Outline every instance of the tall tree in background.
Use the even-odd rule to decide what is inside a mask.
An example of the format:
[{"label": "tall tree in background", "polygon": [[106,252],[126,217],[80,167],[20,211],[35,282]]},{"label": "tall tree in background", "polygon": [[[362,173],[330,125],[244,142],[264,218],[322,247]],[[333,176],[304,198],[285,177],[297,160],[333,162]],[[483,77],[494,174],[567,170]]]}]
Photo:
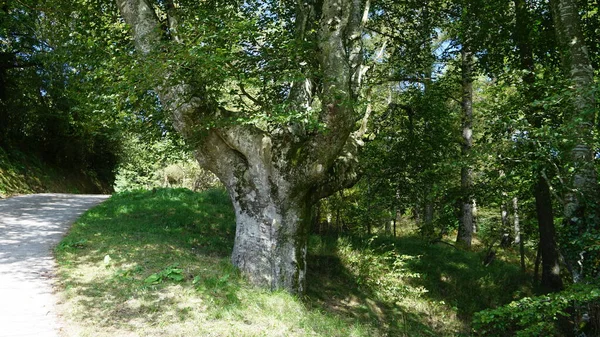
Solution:
[{"label": "tall tree in background", "polygon": [[[580,14],[577,2],[572,0],[551,0],[550,2],[564,70],[573,87],[573,105],[574,111],[570,117],[573,139],[573,144],[570,152],[572,165],[572,177],[564,198],[564,220],[566,228],[570,236],[577,237],[595,227],[598,222],[598,190],[597,175],[594,163],[593,139],[596,117],[596,104],[595,97],[594,72],[580,25]],[[567,247],[569,253],[567,257],[575,282],[582,278],[581,271],[576,269],[577,264],[583,264],[584,253],[576,247]]]},{"label": "tall tree in background", "polygon": [[[551,193],[544,162],[539,159],[533,172],[534,182],[534,193],[539,232],[542,267],[541,287],[550,291],[557,291],[562,289],[562,281],[560,275],[560,268],[558,252],[556,245],[556,235]],[[523,89],[523,95],[525,102],[534,102],[542,99],[535,87],[535,68],[533,51],[530,36],[532,30],[531,17],[526,0],[514,0],[515,24],[514,40],[519,52],[519,61],[522,73]],[[531,103],[526,108],[526,115],[531,126],[539,130],[542,126],[543,113],[539,112],[534,112]],[[519,239],[519,244],[522,248],[524,243]]]},{"label": "tall tree in background", "polygon": [[463,1],[461,8],[460,35],[461,53],[460,51],[461,67],[461,99],[462,121],[462,138],[461,157],[462,161],[461,174],[461,213],[457,237],[457,243],[461,243],[467,247],[471,246],[474,227],[474,206],[472,186],[473,184],[473,170],[470,156],[473,143],[473,52],[473,43],[470,31],[472,27],[470,1]]},{"label": "tall tree in background", "polygon": [[[274,289],[283,288],[298,294],[305,289],[306,254],[311,205],[317,200],[333,193],[354,180],[352,168],[358,135],[353,132],[360,116],[355,108],[363,75],[362,28],[368,16],[368,1],[355,0],[293,1],[247,1],[243,3],[211,1],[195,5],[181,2],[179,7],[170,2],[160,11],[160,4],[145,0],[116,0],[123,18],[130,25],[137,52],[147,61],[162,60],[166,65],[158,77],[167,80],[154,82],[154,87],[162,105],[171,113],[175,127],[193,147],[201,165],[216,174],[228,190],[235,210],[237,227],[232,261],[253,283]],[[214,68],[227,69],[244,67],[252,62],[205,64],[195,75],[183,76],[177,70],[186,68],[188,59],[174,57],[172,50],[195,50],[208,47],[226,59],[229,52],[248,60],[257,59],[253,68],[230,74],[228,86],[244,98],[243,103],[264,116],[275,115],[280,108],[299,118],[290,118],[282,123],[264,120],[241,123],[222,123],[224,119],[234,120],[247,117],[227,104],[224,86],[215,90],[211,82],[219,79],[204,77],[202,72]],[[250,28],[249,40],[217,46],[198,45],[197,40],[214,33],[221,42],[239,34],[247,36]],[[277,69],[268,68],[278,62],[290,62]],[[223,61],[207,54],[202,56],[216,62]],[[286,81],[281,79],[286,72],[293,73]],[[268,78],[268,71],[274,72],[278,78]],[[239,32],[226,31],[236,27],[240,28]],[[235,22],[240,16],[248,20]],[[161,17],[166,17],[165,26],[161,22]],[[267,38],[260,34],[273,34]],[[247,85],[252,79],[255,85]]]}]

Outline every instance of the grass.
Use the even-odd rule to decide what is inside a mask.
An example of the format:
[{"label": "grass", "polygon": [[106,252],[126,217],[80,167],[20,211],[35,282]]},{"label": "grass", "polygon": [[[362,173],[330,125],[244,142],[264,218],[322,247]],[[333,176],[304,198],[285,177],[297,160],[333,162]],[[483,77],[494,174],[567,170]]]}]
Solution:
[{"label": "grass", "polygon": [[517,266],[499,260],[485,268],[478,253],[460,251],[443,244],[431,245],[415,237],[398,238],[312,237],[310,242],[307,295],[299,298],[280,292],[267,292],[249,285],[229,262],[235,229],[233,213],[227,196],[220,190],[196,193],[181,189],[161,189],[153,191],[128,192],[115,195],[107,202],[87,212],[75,225],[55,250],[59,266],[60,311],[66,323],[65,335],[70,336],[434,336],[469,335],[469,324],[474,312],[509,302],[528,292],[529,277],[520,273]]},{"label": "grass", "polygon": [[42,162],[39,158],[32,154],[27,154],[15,149],[7,149],[0,147],[0,198],[6,197],[17,194],[25,194],[45,192],[84,193],[96,193],[102,191],[106,192],[109,189],[101,183],[92,175],[81,172],[75,172],[50,166]]}]

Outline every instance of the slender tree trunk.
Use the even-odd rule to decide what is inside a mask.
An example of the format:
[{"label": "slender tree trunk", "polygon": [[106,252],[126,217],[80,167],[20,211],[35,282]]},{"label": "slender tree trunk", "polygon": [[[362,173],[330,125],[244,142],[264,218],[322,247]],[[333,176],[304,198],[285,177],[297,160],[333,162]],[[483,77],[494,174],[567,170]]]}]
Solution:
[{"label": "slender tree trunk", "polygon": [[313,207],[314,212],[313,223],[313,227],[315,232],[319,234],[323,234],[323,228],[321,218],[321,214],[322,208],[321,201],[318,201]]},{"label": "slender tree trunk", "polygon": [[425,236],[429,236],[433,235],[434,229],[433,218],[434,220],[434,207],[433,202],[429,201],[426,201],[425,207],[424,222],[424,226],[423,224],[424,229],[423,233]]},{"label": "slender tree trunk", "polygon": [[513,213],[513,227],[514,243],[518,246],[521,242],[521,233],[519,217],[518,210],[518,199],[519,198],[515,197],[512,199]]},{"label": "slender tree trunk", "polygon": [[[507,234],[509,226],[508,209],[508,204],[503,200],[500,206],[501,214],[501,218],[502,230]],[[502,192],[503,199],[507,197],[507,194],[504,192]]]},{"label": "slender tree trunk", "polygon": [[[536,211],[540,238],[539,249],[542,261],[542,272],[541,287],[548,291],[557,291],[562,289],[562,281],[560,277],[560,270],[559,257],[556,243],[554,219],[550,189],[548,183],[544,177],[543,168],[536,168],[534,172],[534,176],[536,180],[534,187],[534,195],[536,202]],[[534,89],[535,81],[535,68],[529,35],[531,23],[530,15],[526,6],[525,0],[514,0],[515,6],[517,27],[515,36],[519,50],[521,67],[524,72],[523,81],[526,85],[525,90],[525,96],[527,101],[534,101],[540,98]],[[530,123],[536,128],[542,128],[541,118],[529,117]],[[531,116],[535,115],[530,113]]]},{"label": "slender tree trunk", "polygon": [[[500,204],[501,215],[502,231],[506,232],[503,234],[508,234],[509,228],[508,207],[508,193],[502,190],[501,195],[501,206]],[[505,172],[502,170],[500,170],[500,178],[503,179],[505,178]]]},{"label": "slender tree trunk", "polygon": [[467,247],[471,247],[473,230],[473,213],[472,180],[472,169],[469,162],[472,145],[472,130],[473,118],[472,99],[473,95],[472,60],[473,56],[468,42],[465,41],[461,50],[462,68],[462,102],[461,106],[463,115],[462,120],[462,136],[463,140],[461,154],[463,161],[463,166],[461,169],[461,188],[462,192],[461,213],[457,238],[457,242]]},{"label": "slender tree trunk", "polygon": [[478,208],[476,199],[473,198],[472,201],[472,208],[473,226],[473,233],[477,233],[479,229],[477,219],[478,221]]},{"label": "slender tree trunk", "polygon": [[393,221],[393,236],[396,237],[396,225],[398,216],[398,212],[399,211],[395,210]]},{"label": "slender tree trunk", "polygon": [[[594,164],[594,155],[592,146],[596,115],[596,104],[594,94],[594,72],[580,26],[579,11],[575,0],[551,0],[550,3],[558,41],[561,45],[561,52],[564,68],[573,84],[574,94],[573,102],[574,112],[571,117],[571,122],[575,127],[573,134],[575,145],[571,151],[571,156],[573,172],[569,187],[564,199],[564,225],[573,233],[580,235],[591,228],[596,227],[598,219],[598,207],[594,206],[598,200],[598,190],[597,175]],[[568,263],[573,265],[584,262],[580,260],[581,252],[575,250],[571,247],[567,247],[565,257]],[[574,282],[578,282],[582,276],[577,273],[573,275]]]},{"label": "slender tree trunk", "polygon": [[524,273],[526,268],[525,266],[524,253],[524,243],[521,236],[520,225],[519,213],[518,202],[518,198],[514,197],[512,200],[513,216],[513,223],[515,235],[515,241],[518,241],[519,245],[520,255],[521,269]]},{"label": "slender tree trunk", "polygon": [[521,270],[523,273],[526,272],[525,256],[525,252],[524,239],[523,240],[522,236],[519,244],[520,262],[521,266]]},{"label": "slender tree trunk", "polygon": [[391,229],[392,225],[392,222],[390,221],[386,221],[385,224],[385,231],[386,235],[390,236],[392,231]]},{"label": "slender tree trunk", "polygon": [[536,257],[534,265],[534,272],[533,281],[533,285],[536,286],[538,285],[539,275],[539,270],[541,259],[541,250],[539,244],[536,250]]},{"label": "slender tree trunk", "polygon": [[424,196],[424,220],[421,226],[421,235],[425,237],[431,237],[434,233],[434,226],[433,222],[434,218],[434,205],[431,193],[432,189],[432,185],[426,184]]},{"label": "slender tree trunk", "polygon": [[536,204],[536,211],[538,219],[538,224],[540,236],[540,250],[542,258],[542,274],[540,286],[546,291],[551,292],[559,291],[564,287],[560,275],[559,255],[556,248],[555,237],[555,233],[553,223],[553,219],[552,202],[549,187],[544,178],[540,176],[535,186]]},{"label": "slender tree trunk", "polygon": [[[372,229],[371,204],[371,200],[370,197],[367,201],[367,206],[368,210],[366,213],[366,218],[367,224],[366,222],[367,228],[367,234],[370,235],[372,234]],[[367,187],[368,191],[367,194],[371,196],[371,185],[369,179],[367,179]]]}]

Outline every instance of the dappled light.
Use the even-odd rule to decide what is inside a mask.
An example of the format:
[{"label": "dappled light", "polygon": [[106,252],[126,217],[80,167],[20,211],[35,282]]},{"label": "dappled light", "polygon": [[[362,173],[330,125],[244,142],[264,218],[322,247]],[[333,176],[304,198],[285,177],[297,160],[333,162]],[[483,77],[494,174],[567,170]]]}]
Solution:
[{"label": "dappled light", "polygon": [[[57,276],[65,336],[356,336],[593,337],[600,335],[600,136],[598,118],[600,91],[600,14],[597,0],[425,0],[187,1],[173,0],[19,0],[0,3],[0,277],[25,286]],[[50,247],[68,227],[68,233],[53,250],[59,265],[57,274],[49,266],[53,259],[30,247]],[[85,214],[72,227],[72,215],[102,200],[86,193],[114,193],[110,199]],[[55,194],[21,196],[17,208],[10,197],[42,192],[85,194],[79,197]],[[48,287],[40,289],[40,298],[52,299]],[[0,336],[4,322],[0,311]]]}]

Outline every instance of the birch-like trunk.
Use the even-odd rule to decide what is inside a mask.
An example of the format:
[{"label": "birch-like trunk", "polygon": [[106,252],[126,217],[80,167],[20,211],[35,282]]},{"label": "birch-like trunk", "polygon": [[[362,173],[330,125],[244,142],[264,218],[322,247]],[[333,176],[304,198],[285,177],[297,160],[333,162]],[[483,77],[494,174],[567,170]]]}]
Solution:
[{"label": "birch-like trunk", "polygon": [[462,192],[461,209],[461,214],[457,238],[457,243],[460,243],[467,247],[471,246],[474,227],[472,185],[472,167],[470,166],[469,159],[473,142],[472,138],[473,116],[473,110],[472,106],[473,98],[473,80],[472,75],[473,67],[472,60],[473,56],[468,42],[464,42],[461,52],[462,66],[462,100],[461,104],[462,112],[462,137],[463,139],[461,151],[461,156],[463,160],[463,166],[461,169],[461,188]]},{"label": "birch-like trunk", "polygon": [[[573,173],[568,190],[564,198],[564,224],[580,235],[589,228],[593,228],[598,217],[596,204],[598,200],[598,190],[597,175],[594,164],[594,155],[592,145],[596,114],[596,103],[594,95],[594,72],[580,27],[579,11],[575,0],[550,0],[557,38],[561,46],[561,57],[564,67],[572,83],[574,112],[571,117],[571,124],[575,127],[573,136],[575,144],[571,151]],[[574,261],[580,257],[580,252],[570,252],[566,257],[569,264],[573,265],[582,261]],[[576,283],[580,275],[573,275]]]}]

